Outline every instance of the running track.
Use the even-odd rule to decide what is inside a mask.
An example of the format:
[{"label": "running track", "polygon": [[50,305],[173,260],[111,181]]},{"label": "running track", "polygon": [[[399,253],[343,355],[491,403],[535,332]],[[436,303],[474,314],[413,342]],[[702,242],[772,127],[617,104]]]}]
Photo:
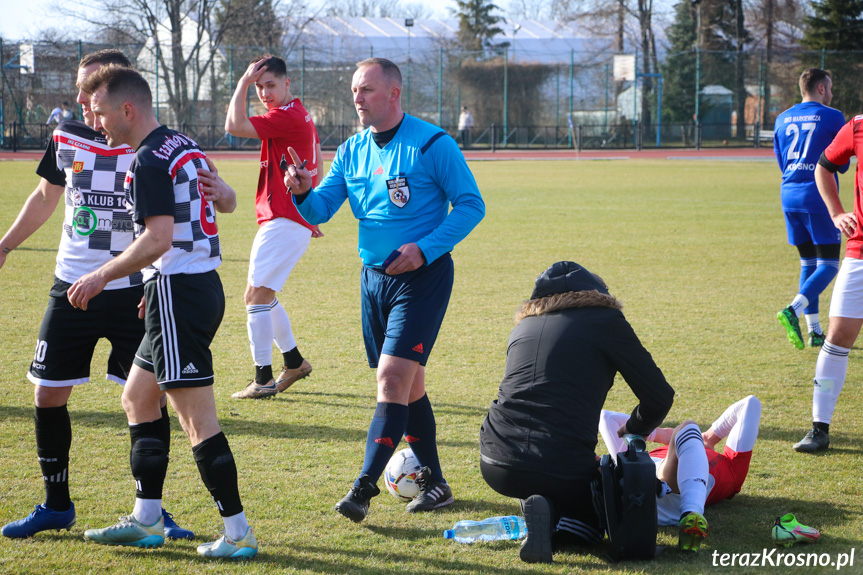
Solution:
[{"label": "running track", "polygon": [[[468,160],[637,160],[649,159],[722,161],[775,161],[772,147],[756,148],[713,148],[700,150],[672,148],[636,150],[632,149],[622,150],[592,150],[577,152],[570,150],[528,150],[468,151],[464,153]],[[258,160],[259,151],[212,151],[207,154],[215,159],[235,159]],[[16,152],[0,151],[0,161],[19,160],[40,160],[43,154],[41,151],[22,151]],[[334,152],[323,151],[323,157],[328,160],[332,159]]]}]

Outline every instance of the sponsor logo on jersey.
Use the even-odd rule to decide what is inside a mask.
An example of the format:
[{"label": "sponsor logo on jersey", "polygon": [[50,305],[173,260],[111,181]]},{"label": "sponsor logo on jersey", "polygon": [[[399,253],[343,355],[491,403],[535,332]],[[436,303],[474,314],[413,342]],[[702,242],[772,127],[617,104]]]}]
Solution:
[{"label": "sponsor logo on jersey", "polygon": [[80,206],[75,209],[72,219],[72,226],[75,232],[82,236],[89,236],[96,230],[99,222],[95,212],[90,208],[86,206]]},{"label": "sponsor logo on jersey", "polygon": [[373,173],[372,175],[381,175],[384,173],[383,170],[382,166],[379,166]]},{"label": "sponsor logo on jersey", "polygon": [[69,195],[73,206],[78,207],[84,205],[84,199],[83,195],[80,190],[80,188],[71,188],[69,191]]},{"label": "sponsor logo on jersey", "polygon": [[84,169],[84,162],[82,161],[74,161],[73,164],[73,173],[81,173]]},{"label": "sponsor logo on jersey", "polygon": [[124,197],[116,195],[112,193],[89,193],[84,195],[85,200],[84,204],[93,208],[99,208],[124,209]]},{"label": "sponsor logo on jersey", "polygon": [[264,160],[260,162],[260,165],[261,169],[266,169],[268,166],[268,160]]},{"label": "sponsor logo on jersey", "polygon": [[406,177],[398,177],[386,181],[390,199],[393,204],[402,209],[410,200],[410,191]]},{"label": "sponsor logo on jersey", "polygon": [[802,170],[807,171],[815,171],[816,164],[812,163],[795,163],[797,164],[792,164],[788,166],[787,170],[790,172]]},{"label": "sponsor logo on jersey", "polygon": [[189,138],[179,133],[174,133],[173,136],[166,137],[164,142],[158,150],[152,150],[153,155],[163,160],[169,160],[172,152],[185,145],[196,146],[195,142]]}]

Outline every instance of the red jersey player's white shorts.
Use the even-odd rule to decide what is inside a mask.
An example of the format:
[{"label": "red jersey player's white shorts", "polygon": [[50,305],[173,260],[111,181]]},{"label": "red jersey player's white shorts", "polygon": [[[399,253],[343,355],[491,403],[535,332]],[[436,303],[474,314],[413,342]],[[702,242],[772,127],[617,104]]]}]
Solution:
[{"label": "red jersey player's white shorts", "polygon": [[253,287],[264,287],[280,292],[294,267],[308,248],[311,237],[311,230],[287,218],[276,218],[263,223],[256,234],[251,251],[248,275],[248,283]]},{"label": "red jersey player's white shorts", "polygon": [[863,319],[863,260],[847,257],[842,262],[835,283],[831,300],[829,317],[839,317]]}]

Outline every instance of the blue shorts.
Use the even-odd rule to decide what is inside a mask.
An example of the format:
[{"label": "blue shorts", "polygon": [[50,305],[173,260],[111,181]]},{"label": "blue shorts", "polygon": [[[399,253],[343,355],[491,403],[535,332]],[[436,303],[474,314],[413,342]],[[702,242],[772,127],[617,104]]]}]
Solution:
[{"label": "blue shorts", "polygon": [[784,213],[789,244],[795,246],[809,242],[819,245],[841,244],[841,233],[834,224],[829,214],[784,211]]},{"label": "blue shorts", "polygon": [[391,276],[384,273],[383,268],[375,266],[363,266],[361,281],[361,297],[363,336],[370,367],[377,368],[381,354],[385,354],[416,361],[424,366],[435,342],[447,308],[452,289],[454,270],[451,256],[448,252],[430,264],[413,271]]}]

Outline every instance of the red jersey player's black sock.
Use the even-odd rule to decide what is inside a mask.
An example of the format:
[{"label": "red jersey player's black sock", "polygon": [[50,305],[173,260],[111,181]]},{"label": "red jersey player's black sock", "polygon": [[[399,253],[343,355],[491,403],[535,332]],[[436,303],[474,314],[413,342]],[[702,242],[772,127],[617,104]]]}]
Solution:
[{"label": "red jersey player's black sock", "polygon": [[267,385],[273,378],[272,365],[261,366],[255,365],[255,382],[259,385]]},{"label": "red jersey player's black sock", "polygon": [[298,347],[294,347],[293,349],[282,353],[283,357],[284,364],[287,368],[292,369],[296,369],[302,366],[303,358],[298,349]]}]

